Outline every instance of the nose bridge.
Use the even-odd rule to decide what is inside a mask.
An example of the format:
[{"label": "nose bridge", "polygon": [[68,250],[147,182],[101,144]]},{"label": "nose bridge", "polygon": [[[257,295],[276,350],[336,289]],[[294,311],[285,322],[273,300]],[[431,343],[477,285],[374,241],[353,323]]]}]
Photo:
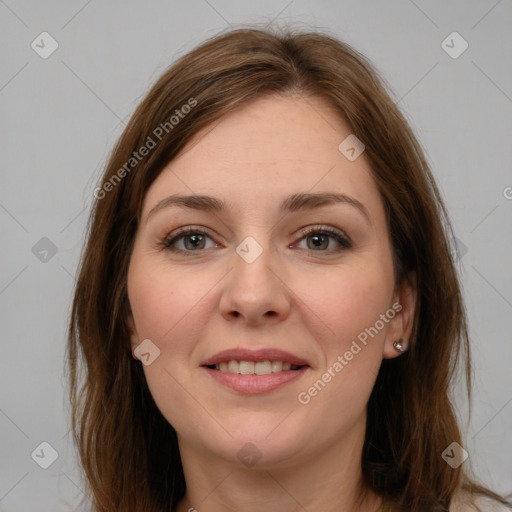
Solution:
[{"label": "nose bridge", "polygon": [[270,249],[270,243],[268,233],[261,229],[258,234],[246,236],[237,246],[233,255],[232,266],[228,284],[224,290],[221,302],[221,310],[224,315],[235,316],[242,316],[248,321],[253,323],[257,322],[266,316],[286,316],[289,308],[288,294],[282,281],[277,277],[275,268],[279,267],[277,260],[278,255]]}]

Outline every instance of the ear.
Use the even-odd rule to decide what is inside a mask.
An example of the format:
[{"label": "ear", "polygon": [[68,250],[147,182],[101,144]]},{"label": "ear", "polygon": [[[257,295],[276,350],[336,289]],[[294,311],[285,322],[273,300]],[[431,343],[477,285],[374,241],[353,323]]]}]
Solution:
[{"label": "ear", "polygon": [[393,343],[402,339],[401,343],[406,351],[409,347],[409,341],[412,331],[416,308],[417,290],[417,285],[416,274],[413,272],[406,277],[395,292],[391,309],[396,312],[395,316],[390,320],[383,350],[383,358],[390,359],[398,356],[402,353],[394,347]]},{"label": "ear", "polygon": [[135,325],[134,319],[132,314],[131,311],[128,315],[127,320],[127,324],[129,329],[130,335],[130,341],[132,356],[133,358],[138,360],[138,358],[132,353],[139,344],[139,339]]}]

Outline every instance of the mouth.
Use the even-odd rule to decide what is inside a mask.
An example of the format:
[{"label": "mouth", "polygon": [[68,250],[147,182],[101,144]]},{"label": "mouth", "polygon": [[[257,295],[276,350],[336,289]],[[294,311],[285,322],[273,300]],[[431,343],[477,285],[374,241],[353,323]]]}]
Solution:
[{"label": "mouth", "polygon": [[276,349],[264,349],[255,351],[242,349],[235,349],[221,352],[204,361],[201,365],[214,380],[221,385],[243,394],[261,394],[277,389],[299,378],[311,367],[306,360],[292,354]]}]

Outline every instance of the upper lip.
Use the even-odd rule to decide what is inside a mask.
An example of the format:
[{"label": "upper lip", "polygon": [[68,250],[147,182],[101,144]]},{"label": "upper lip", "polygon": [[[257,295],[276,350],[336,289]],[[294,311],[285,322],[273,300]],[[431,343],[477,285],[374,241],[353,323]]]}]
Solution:
[{"label": "upper lip", "polygon": [[255,350],[238,348],[236,349],[229,349],[219,352],[205,360],[201,362],[201,366],[209,366],[232,360],[241,361],[251,361],[255,362],[268,361],[280,361],[294,365],[300,366],[309,365],[307,361],[295,355],[279,349],[270,348]]}]

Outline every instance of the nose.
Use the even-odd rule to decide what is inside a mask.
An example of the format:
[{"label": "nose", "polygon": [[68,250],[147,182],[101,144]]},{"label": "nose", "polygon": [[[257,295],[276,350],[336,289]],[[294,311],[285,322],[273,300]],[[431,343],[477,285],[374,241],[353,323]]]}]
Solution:
[{"label": "nose", "polygon": [[236,321],[251,326],[265,326],[269,324],[280,323],[288,317],[291,308],[290,301],[291,293],[284,274],[283,265],[279,265],[278,257],[265,248],[254,260],[254,257],[261,251],[262,247],[250,240],[248,245],[242,243],[233,255],[232,268],[224,281],[224,287],[220,301],[220,312],[227,321]]}]

